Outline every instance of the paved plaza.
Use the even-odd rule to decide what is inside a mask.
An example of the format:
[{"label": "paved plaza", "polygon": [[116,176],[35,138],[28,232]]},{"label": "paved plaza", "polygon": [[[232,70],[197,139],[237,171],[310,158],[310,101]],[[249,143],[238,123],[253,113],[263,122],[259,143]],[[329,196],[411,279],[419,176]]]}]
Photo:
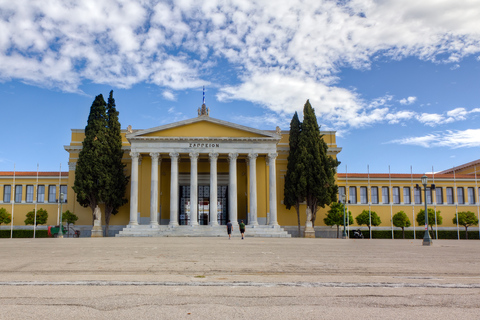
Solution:
[{"label": "paved plaza", "polygon": [[417,319],[427,317],[433,319],[478,319],[480,315],[480,241],[438,240],[430,247],[422,247],[422,240],[379,240],[276,238],[210,238],[147,237],[131,238],[0,239],[0,319],[50,319],[55,317],[69,319],[335,319]]}]

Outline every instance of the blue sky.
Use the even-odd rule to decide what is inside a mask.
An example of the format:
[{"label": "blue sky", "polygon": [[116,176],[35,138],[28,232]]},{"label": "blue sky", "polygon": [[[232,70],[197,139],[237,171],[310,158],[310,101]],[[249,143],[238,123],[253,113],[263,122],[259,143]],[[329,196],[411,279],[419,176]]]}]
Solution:
[{"label": "blue sky", "polygon": [[261,129],[274,130],[277,125],[286,131],[295,110],[300,113],[307,98],[315,109],[321,129],[337,131],[337,145],[341,147],[339,172],[367,172],[388,172],[389,166],[392,173],[423,172],[439,171],[480,158],[480,23],[480,5],[478,1],[426,0],[379,1],[367,0],[337,1],[308,0],[304,1],[192,0],[171,1],[85,0],[78,3],[61,1],[0,1],[0,109],[2,116],[3,132],[0,147],[0,170],[35,171],[38,163],[41,171],[67,170],[68,153],[62,147],[70,142],[70,129],[85,127],[90,106],[95,96],[101,93],[105,96],[113,89],[123,128],[143,129],[195,117],[202,102],[202,86],[206,85],[206,101],[212,117]]}]

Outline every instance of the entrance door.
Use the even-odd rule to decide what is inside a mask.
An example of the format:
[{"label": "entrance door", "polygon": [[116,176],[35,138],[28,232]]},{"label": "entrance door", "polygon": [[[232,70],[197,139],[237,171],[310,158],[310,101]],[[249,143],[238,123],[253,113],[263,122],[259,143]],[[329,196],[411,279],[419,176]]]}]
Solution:
[{"label": "entrance door", "polygon": [[[210,219],[216,216],[217,220],[220,225],[226,225],[228,218],[228,205],[227,200],[228,190],[228,186],[217,186],[217,214],[211,213],[210,210],[210,185],[202,185],[198,187],[198,201],[197,205],[198,221],[199,225],[209,225]],[[190,193],[191,191],[190,186],[180,186],[180,204],[179,225],[188,225],[191,218],[191,208]]]}]

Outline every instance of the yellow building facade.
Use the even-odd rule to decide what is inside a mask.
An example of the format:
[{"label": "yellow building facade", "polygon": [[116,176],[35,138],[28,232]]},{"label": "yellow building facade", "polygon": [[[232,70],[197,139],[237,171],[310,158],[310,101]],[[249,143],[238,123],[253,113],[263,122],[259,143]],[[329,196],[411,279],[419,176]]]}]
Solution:
[{"label": "yellow building facade", "polygon": [[[224,226],[230,219],[235,226],[241,219],[246,223],[250,234],[255,236],[297,236],[297,216],[294,208],[287,210],[283,203],[284,181],[289,150],[289,131],[273,130],[259,130],[212,118],[206,112],[199,110],[199,117],[149,129],[132,129],[122,130],[125,170],[130,179],[126,194],[128,201],[110,220],[111,235],[129,236],[194,235],[216,236],[225,234]],[[381,229],[392,228],[391,217],[402,210],[414,221],[419,210],[423,209],[425,199],[429,208],[433,207],[441,212],[443,223],[439,228],[456,228],[452,221],[457,212],[468,211],[479,213],[479,188],[476,175],[476,167],[480,165],[480,160],[439,173],[427,175],[429,179],[426,200],[417,187],[423,174],[337,174],[338,193],[346,195],[347,207],[354,217],[364,210],[375,211],[382,219]],[[89,236],[93,225],[92,210],[78,205],[72,187],[74,183],[76,165],[84,137],[84,130],[72,129],[70,145],[64,146],[69,158],[69,171],[60,173],[32,172],[0,172],[0,206],[14,213],[12,226],[23,229],[26,213],[36,207],[46,209],[49,213],[48,225],[58,225],[59,193],[67,195],[62,211],[70,210],[79,217],[75,227],[81,230],[81,236]],[[329,207],[319,209],[315,223],[316,236],[327,237],[336,235],[336,228],[325,226],[323,221]],[[321,131],[331,157],[336,157],[341,150],[337,145],[334,131]],[[301,205],[301,226],[306,225],[305,205]],[[1,229],[10,228],[2,224]]]}]

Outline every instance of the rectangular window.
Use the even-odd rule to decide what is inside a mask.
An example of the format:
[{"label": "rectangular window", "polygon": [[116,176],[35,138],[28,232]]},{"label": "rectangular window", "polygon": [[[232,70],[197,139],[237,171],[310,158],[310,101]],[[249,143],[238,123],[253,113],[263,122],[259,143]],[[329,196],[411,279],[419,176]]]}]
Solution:
[{"label": "rectangular window", "polygon": [[4,187],[3,202],[6,203],[10,203],[11,201],[11,186],[9,185],[5,185]]},{"label": "rectangular window", "polygon": [[362,204],[367,204],[368,202],[367,187],[360,187],[360,195],[361,199],[360,200]]},{"label": "rectangular window", "polygon": [[393,187],[392,191],[393,199],[393,203],[395,204],[399,204],[400,202],[400,194],[399,187]]},{"label": "rectangular window", "polygon": [[382,203],[384,204],[388,204],[389,202],[389,191],[388,187],[382,187]]},{"label": "rectangular window", "polygon": [[439,204],[443,204],[443,192],[442,187],[436,187],[436,203]]},{"label": "rectangular window", "polygon": [[45,201],[45,186],[43,185],[39,185],[37,188],[37,203],[44,203]]},{"label": "rectangular window", "polygon": [[26,190],[26,201],[27,203],[31,203],[33,202],[34,190],[34,186],[32,185],[27,185]]},{"label": "rectangular window", "polygon": [[451,187],[447,187],[446,190],[447,204],[453,204],[454,202],[453,188]]},{"label": "rectangular window", "polygon": [[463,187],[457,187],[457,203],[460,204],[465,204],[464,195],[464,191]]},{"label": "rectangular window", "polygon": [[63,202],[66,203],[67,201],[67,186],[65,185],[61,185],[60,188],[60,193],[63,193]]},{"label": "rectangular window", "polygon": [[403,196],[404,204],[410,204],[411,202],[411,200],[410,187],[404,187],[403,190]]},{"label": "rectangular window", "polygon": [[471,204],[475,204],[475,198],[474,189],[473,187],[469,187],[468,190],[468,203]]},{"label": "rectangular window", "polygon": [[15,202],[17,203],[21,203],[22,199],[22,194],[23,190],[21,189],[23,189],[21,185],[16,185],[15,188]]},{"label": "rectangular window", "polygon": [[356,187],[349,187],[349,197],[350,203],[355,204],[357,203],[357,200]]},{"label": "rectangular window", "polygon": [[345,187],[341,186],[338,188],[339,200],[343,199],[342,198],[342,195],[345,195]]},{"label": "rectangular window", "polygon": [[371,187],[371,195],[372,203],[374,204],[378,204],[378,187]]},{"label": "rectangular window", "polygon": [[430,187],[427,187],[426,194],[427,200],[427,204],[431,204],[433,203],[432,196],[432,191]]},{"label": "rectangular window", "polygon": [[56,186],[54,185],[50,185],[49,188],[48,201],[49,203],[53,203],[56,202]]},{"label": "rectangular window", "polygon": [[421,204],[422,202],[421,191],[421,187],[417,187],[419,188],[414,188],[414,198],[415,204]]}]

